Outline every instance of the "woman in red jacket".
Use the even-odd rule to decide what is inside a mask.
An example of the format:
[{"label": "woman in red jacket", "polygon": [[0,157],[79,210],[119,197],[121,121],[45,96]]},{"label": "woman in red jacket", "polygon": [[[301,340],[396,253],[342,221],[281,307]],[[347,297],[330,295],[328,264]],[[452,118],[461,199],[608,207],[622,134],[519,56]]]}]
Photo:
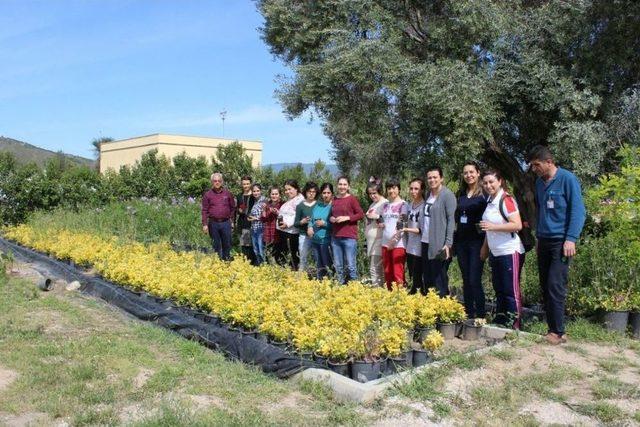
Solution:
[{"label": "woman in red jacket", "polygon": [[331,243],[334,259],[334,266],[336,270],[336,278],[339,283],[346,284],[348,280],[358,280],[358,275],[356,262],[358,229],[356,224],[364,217],[364,213],[356,197],[349,193],[349,179],[343,176],[338,179],[337,188],[337,193],[333,201],[332,206],[331,215],[329,219],[332,224],[332,238]]}]

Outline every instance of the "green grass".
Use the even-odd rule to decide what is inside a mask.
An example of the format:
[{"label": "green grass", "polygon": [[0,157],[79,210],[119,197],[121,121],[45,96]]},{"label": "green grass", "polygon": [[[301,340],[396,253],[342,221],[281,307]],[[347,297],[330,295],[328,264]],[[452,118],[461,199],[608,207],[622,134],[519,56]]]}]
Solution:
[{"label": "green grass", "polygon": [[513,360],[515,356],[515,352],[513,350],[505,348],[501,348],[503,349],[496,349],[492,350],[489,354],[494,357],[500,360],[505,361],[509,361]]},{"label": "green grass", "polygon": [[[636,350],[640,350],[640,343],[615,332],[608,331],[600,324],[594,323],[586,319],[579,318],[569,321],[566,325],[566,332],[569,338],[569,342],[574,340],[581,341],[612,344]],[[543,322],[531,322],[524,325],[527,332],[543,335],[547,332],[547,325]]]},{"label": "green grass", "polygon": [[[364,423],[355,405],[336,402],[327,390],[317,385],[279,380],[263,373],[258,368],[226,360],[222,355],[155,326],[128,319],[104,305],[75,294],[37,293],[33,283],[0,276],[0,367],[16,371],[19,375],[8,388],[0,392],[0,412],[12,414],[43,412],[53,420],[63,419],[74,425],[120,425],[123,409],[132,405],[139,405],[143,414],[140,425],[354,425]],[[220,404],[202,408],[195,407],[191,396],[209,396]],[[142,372],[147,372],[146,381],[138,378]]]},{"label": "green grass", "polygon": [[623,420],[627,415],[618,407],[606,402],[596,402],[578,406],[575,410],[584,415],[593,417],[604,423],[612,423]]},{"label": "green grass", "polygon": [[638,385],[634,385],[620,381],[619,379],[607,376],[599,379],[599,381],[592,385],[592,392],[595,397],[599,399],[636,399],[640,398],[640,389]]},{"label": "green grass", "polygon": [[629,360],[624,357],[617,355],[608,358],[599,360],[598,365],[605,371],[609,373],[616,373],[624,368],[629,365]]}]

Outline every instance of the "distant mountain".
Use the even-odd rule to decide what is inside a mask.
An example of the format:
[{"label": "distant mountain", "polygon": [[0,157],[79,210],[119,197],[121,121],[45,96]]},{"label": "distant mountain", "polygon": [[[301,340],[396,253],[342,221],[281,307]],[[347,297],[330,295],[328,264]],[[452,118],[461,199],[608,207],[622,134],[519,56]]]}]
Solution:
[{"label": "distant mountain", "polygon": [[[273,164],[266,164],[262,167],[270,167],[277,173],[284,169],[296,167],[299,163],[277,163]],[[331,164],[327,164],[326,169],[333,175],[339,175],[339,170],[337,165]],[[306,174],[313,170],[314,163],[300,163],[304,170]]]},{"label": "distant mountain", "polygon": [[[25,164],[33,162],[41,166],[50,158],[60,154],[55,152],[41,148],[35,146],[27,143],[6,137],[0,136],[0,151],[13,153],[20,164]],[[70,161],[80,165],[93,166],[95,161],[79,156],[61,153]]]}]

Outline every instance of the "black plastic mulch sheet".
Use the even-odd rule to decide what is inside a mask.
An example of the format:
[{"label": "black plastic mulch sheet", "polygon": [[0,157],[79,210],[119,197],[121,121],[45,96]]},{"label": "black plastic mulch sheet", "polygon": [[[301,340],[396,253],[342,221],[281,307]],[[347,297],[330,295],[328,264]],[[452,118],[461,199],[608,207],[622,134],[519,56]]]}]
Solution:
[{"label": "black plastic mulch sheet", "polygon": [[260,366],[265,373],[271,373],[280,378],[287,378],[307,368],[319,368],[320,366],[313,362],[290,354],[280,348],[240,332],[231,330],[217,318],[189,308],[177,306],[170,301],[154,297],[144,292],[137,292],[85,273],[76,267],[43,254],[21,246],[0,237],[0,248],[5,252],[10,250],[18,260],[37,264],[32,267],[46,276],[59,278],[68,281],[76,280],[80,282],[82,292],[104,300],[139,319],[156,323],[181,335],[186,338],[198,341],[208,347],[222,352],[229,358],[250,364]]}]

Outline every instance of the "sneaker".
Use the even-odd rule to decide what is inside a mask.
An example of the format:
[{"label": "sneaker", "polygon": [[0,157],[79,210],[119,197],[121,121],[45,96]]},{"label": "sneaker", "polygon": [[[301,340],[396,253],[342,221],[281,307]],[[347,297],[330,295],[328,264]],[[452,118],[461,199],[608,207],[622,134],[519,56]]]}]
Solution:
[{"label": "sneaker", "polygon": [[558,345],[566,342],[566,335],[560,336],[556,333],[550,332],[545,335],[545,339],[549,344],[554,345]]}]

